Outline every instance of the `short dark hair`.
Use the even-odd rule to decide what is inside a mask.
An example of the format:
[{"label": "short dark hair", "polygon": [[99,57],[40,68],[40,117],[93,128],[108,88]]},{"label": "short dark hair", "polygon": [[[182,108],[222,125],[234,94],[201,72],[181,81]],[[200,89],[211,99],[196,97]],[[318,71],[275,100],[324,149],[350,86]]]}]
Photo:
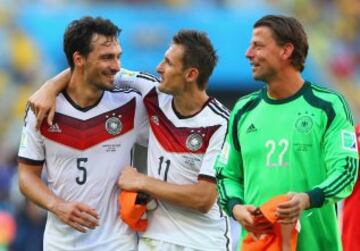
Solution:
[{"label": "short dark hair", "polygon": [[103,35],[109,37],[118,37],[122,29],[119,28],[113,23],[110,20],[99,17],[94,18],[89,16],[85,16],[80,19],[72,21],[68,26],[64,34],[63,46],[70,69],[74,69],[73,54],[77,51],[82,55],[86,57],[92,50],[91,41],[94,34],[98,34]]},{"label": "short dark hair", "polygon": [[207,82],[210,77],[217,62],[218,57],[214,48],[206,33],[193,30],[182,29],[174,35],[173,39],[173,43],[184,46],[185,49],[183,59],[183,64],[184,68],[194,67],[199,70],[199,74],[197,82],[199,88],[202,90],[206,89]]},{"label": "short dark hair", "polygon": [[281,46],[287,43],[293,44],[294,50],[291,56],[291,64],[297,69],[301,72],[303,71],[305,62],[308,52],[308,43],[307,36],[302,25],[298,20],[293,17],[289,17],[280,15],[267,15],[258,20],[254,25],[254,28],[262,26],[265,26],[271,29],[273,37],[278,45]]}]

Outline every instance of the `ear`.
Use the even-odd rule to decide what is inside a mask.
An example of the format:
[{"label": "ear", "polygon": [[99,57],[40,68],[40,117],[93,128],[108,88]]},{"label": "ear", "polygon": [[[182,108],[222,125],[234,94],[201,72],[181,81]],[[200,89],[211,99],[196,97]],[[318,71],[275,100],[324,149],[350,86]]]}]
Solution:
[{"label": "ear", "polygon": [[199,74],[199,70],[196,68],[192,67],[192,68],[187,69],[185,73],[185,78],[187,82],[196,82],[198,78]]},{"label": "ear", "polygon": [[82,67],[84,65],[85,59],[83,55],[82,55],[77,51],[75,52],[74,52],[73,56],[74,66],[78,67]]},{"label": "ear", "polygon": [[281,53],[281,57],[285,60],[289,59],[291,56],[294,50],[294,45],[291,43],[286,43],[283,47],[283,49]]}]

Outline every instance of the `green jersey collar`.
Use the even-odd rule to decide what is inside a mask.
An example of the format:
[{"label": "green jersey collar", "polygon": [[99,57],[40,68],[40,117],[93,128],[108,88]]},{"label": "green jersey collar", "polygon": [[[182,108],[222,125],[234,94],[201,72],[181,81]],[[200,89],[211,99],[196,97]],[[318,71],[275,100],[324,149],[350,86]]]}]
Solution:
[{"label": "green jersey collar", "polygon": [[301,87],[299,91],[294,94],[293,95],[286,98],[280,99],[274,99],[269,97],[267,92],[267,88],[266,87],[262,89],[261,94],[261,95],[265,102],[269,103],[270,104],[282,104],[287,103],[296,99],[300,96],[302,96],[307,88],[309,88],[309,83],[306,81],[305,81],[303,86]]}]

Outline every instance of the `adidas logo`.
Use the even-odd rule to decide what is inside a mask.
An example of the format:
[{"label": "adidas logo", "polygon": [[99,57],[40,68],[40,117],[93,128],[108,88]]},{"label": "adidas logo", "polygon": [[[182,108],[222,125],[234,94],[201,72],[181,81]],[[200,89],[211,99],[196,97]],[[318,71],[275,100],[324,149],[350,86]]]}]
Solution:
[{"label": "adidas logo", "polygon": [[48,129],[49,132],[53,132],[60,133],[62,132],[58,124],[59,123],[54,123],[56,124],[51,125]]},{"label": "adidas logo", "polygon": [[254,125],[253,123],[247,128],[246,133],[256,132],[257,130],[257,129]]}]

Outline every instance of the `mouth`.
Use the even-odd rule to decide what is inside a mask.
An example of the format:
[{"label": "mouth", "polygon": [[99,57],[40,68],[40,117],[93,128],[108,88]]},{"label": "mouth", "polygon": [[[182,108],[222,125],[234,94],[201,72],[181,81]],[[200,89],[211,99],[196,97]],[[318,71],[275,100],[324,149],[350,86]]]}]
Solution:
[{"label": "mouth", "polygon": [[159,78],[160,83],[162,83],[164,80],[163,76],[160,75]]},{"label": "mouth", "polygon": [[105,77],[111,81],[114,82],[115,80],[115,75],[113,74],[105,74]]},{"label": "mouth", "polygon": [[253,71],[260,67],[261,66],[257,63],[251,63],[252,69]]}]

